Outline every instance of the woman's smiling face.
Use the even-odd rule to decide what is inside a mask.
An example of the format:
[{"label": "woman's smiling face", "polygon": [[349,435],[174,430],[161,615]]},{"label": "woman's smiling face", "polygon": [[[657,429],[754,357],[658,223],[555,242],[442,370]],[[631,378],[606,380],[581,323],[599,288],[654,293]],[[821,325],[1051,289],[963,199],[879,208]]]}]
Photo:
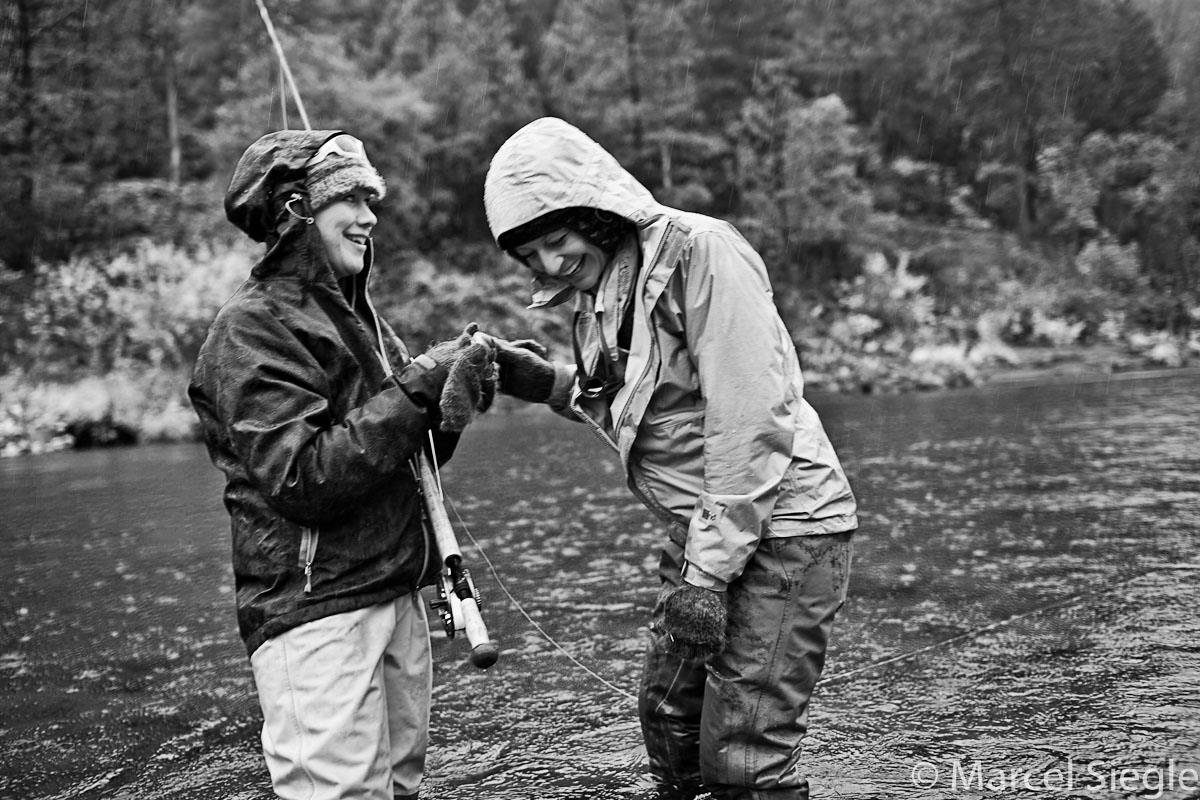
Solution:
[{"label": "woman's smiling face", "polygon": [[608,257],[603,250],[592,244],[582,236],[569,228],[561,227],[513,248],[513,254],[532,270],[540,274],[564,281],[580,291],[589,291],[595,287],[607,265]]},{"label": "woman's smiling face", "polygon": [[314,213],[313,218],[335,275],[340,278],[356,274],[364,268],[368,242],[377,218],[369,204],[375,197],[374,193],[366,189],[356,189],[340,196]]}]

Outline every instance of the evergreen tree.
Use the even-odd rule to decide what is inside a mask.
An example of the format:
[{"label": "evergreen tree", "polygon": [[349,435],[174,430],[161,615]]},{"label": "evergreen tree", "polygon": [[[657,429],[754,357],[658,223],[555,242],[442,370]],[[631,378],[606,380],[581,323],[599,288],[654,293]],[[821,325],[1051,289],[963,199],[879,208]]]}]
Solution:
[{"label": "evergreen tree", "polygon": [[952,20],[956,27],[954,58],[947,73],[948,91],[956,90],[975,146],[986,157],[994,158],[1009,168],[1013,181],[1015,227],[1025,240],[1030,239],[1037,215],[1036,192],[1037,156],[1046,142],[1069,131],[1074,121],[1064,111],[1091,59],[1099,35],[1097,21],[1103,17],[1097,0],[1057,0],[1051,4],[1040,0],[953,0]]},{"label": "evergreen tree", "polygon": [[1111,133],[1133,128],[1155,111],[1169,84],[1168,66],[1164,52],[1149,18],[1128,0],[1119,0],[1113,8],[1104,8],[1104,15],[1096,28],[1101,37],[1093,45],[1095,54],[1093,60],[1085,65],[1077,87],[1071,97],[1071,106],[1077,119],[1084,125],[1086,132],[1100,130]]}]

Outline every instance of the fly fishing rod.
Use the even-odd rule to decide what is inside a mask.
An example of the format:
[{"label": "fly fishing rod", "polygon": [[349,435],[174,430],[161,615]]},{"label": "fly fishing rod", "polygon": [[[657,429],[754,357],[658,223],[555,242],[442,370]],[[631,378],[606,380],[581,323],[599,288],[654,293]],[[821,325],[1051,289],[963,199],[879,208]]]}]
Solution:
[{"label": "fly fishing rod", "polygon": [[[498,660],[499,646],[490,639],[479,610],[480,598],[469,571],[463,564],[461,551],[446,512],[441,484],[429,455],[434,453],[432,435],[430,435],[430,453],[420,448],[411,463],[419,485],[424,520],[432,531],[442,566],[437,598],[430,606],[438,610],[448,638],[454,638],[458,632],[464,632],[471,647],[469,658],[472,665],[485,670]],[[306,130],[312,129],[283,49],[263,0],[255,1],[274,48],[276,56]],[[281,102],[286,119],[286,101],[281,92]],[[487,346],[487,341],[476,340]]]},{"label": "fly fishing rod", "polygon": [[487,669],[497,661],[499,649],[497,644],[490,639],[479,609],[480,597],[469,571],[463,564],[461,550],[445,509],[442,487],[426,452],[422,450],[414,458],[426,519],[433,533],[442,564],[442,572],[438,588],[438,599],[430,603],[439,612],[447,637],[453,639],[459,631],[465,634],[471,648],[468,660],[479,669]]}]

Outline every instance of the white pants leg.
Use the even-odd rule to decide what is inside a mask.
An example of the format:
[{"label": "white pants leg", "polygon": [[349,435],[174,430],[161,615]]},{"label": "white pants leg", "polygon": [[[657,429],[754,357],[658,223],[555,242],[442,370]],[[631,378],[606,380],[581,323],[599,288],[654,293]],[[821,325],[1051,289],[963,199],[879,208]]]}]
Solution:
[{"label": "white pants leg", "polygon": [[396,600],[396,632],[384,654],[384,682],[387,699],[391,767],[393,790],[398,795],[417,794],[422,777],[428,741],[432,684],[432,657],[425,606],[420,592]]},{"label": "white pants leg", "polygon": [[277,797],[288,800],[392,800],[394,793],[415,793],[420,780],[427,740],[431,678],[430,648],[423,603],[418,592],[390,602],[313,621],[268,640],[253,653],[251,663],[264,718],[262,737],[263,751]]}]

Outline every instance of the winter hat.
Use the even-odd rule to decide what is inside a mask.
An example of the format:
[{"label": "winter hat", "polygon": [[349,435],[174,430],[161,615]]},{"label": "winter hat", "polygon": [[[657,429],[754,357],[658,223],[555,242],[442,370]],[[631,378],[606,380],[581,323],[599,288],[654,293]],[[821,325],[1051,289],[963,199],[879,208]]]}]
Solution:
[{"label": "winter hat", "polygon": [[249,146],[238,161],[225,196],[224,205],[228,220],[257,242],[272,242],[279,237],[281,219],[287,218],[284,206],[294,192],[304,192],[305,164],[322,144],[340,132],[335,130],[310,131],[289,129],[265,134]]},{"label": "winter hat", "polygon": [[387,195],[384,181],[368,160],[362,142],[348,134],[340,133],[327,140],[305,164],[306,172],[305,183],[308,189],[310,209],[315,212],[346,193],[358,189],[364,189],[373,194],[376,201]]}]

